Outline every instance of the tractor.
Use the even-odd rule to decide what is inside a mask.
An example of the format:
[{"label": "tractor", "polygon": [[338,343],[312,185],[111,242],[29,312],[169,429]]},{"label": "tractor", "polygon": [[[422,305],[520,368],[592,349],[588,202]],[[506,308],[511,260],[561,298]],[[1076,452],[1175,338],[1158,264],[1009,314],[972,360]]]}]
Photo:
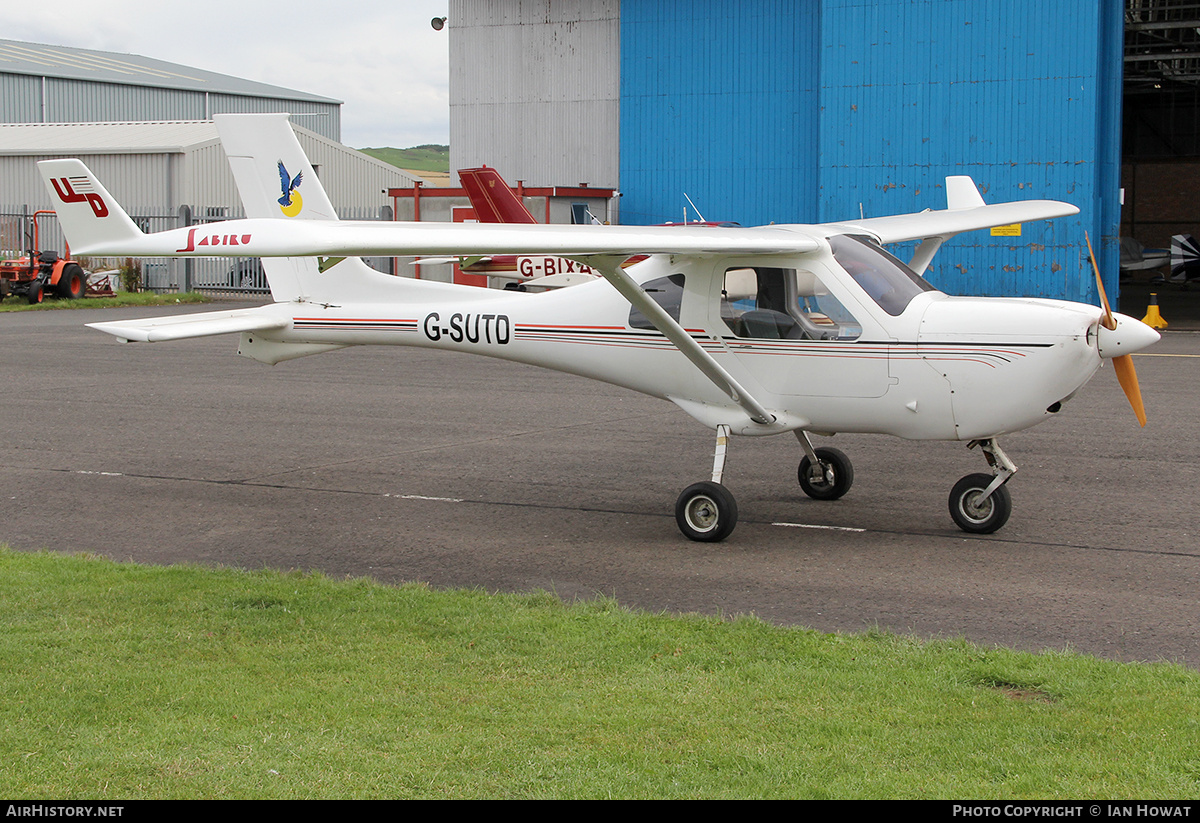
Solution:
[{"label": "tractor", "polygon": [[85,296],[88,291],[87,273],[76,261],[70,259],[69,246],[65,257],[54,251],[39,251],[38,216],[55,213],[47,210],[39,210],[27,219],[32,231],[27,228],[23,233],[28,245],[24,256],[13,259],[0,260],[0,301],[9,295],[22,296],[31,304],[41,303],[46,296],[51,295],[66,299],[77,299]]}]

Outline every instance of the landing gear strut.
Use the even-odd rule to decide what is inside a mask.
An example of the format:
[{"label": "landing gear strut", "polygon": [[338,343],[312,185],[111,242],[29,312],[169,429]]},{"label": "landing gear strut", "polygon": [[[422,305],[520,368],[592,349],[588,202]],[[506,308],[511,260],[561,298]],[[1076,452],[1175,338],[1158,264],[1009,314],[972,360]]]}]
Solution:
[{"label": "landing gear strut", "polygon": [[736,502],[731,493],[721,483],[729,434],[729,426],[719,425],[717,431],[712,480],[690,485],[678,498],[676,506],[676,522],[682,533],[691,540],[702,542],[718,542],[726,538],[736,526],[738,515]]},{"label": "landing gear strut", "polygon": [[1011,496],[1005,485],[1018,469],[1001,449],[994,438],[969,442],[968,448],[979,446],[993,472],[992,476],[981,473],[966,475],[954,485],[949,498],[949,506],[951,517],[960,528],[970,533],[985,534],[995,532],[1006,523],[1011,513]]}]

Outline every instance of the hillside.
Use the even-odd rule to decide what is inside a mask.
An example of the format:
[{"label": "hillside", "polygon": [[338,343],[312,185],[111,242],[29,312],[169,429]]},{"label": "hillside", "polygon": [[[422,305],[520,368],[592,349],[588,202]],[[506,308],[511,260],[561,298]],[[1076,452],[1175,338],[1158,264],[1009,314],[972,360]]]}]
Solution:
[{"label": "hillside", "polygon": [[358,149],[362,152],[399,168],[414,171],[449,172],[449,146],[428,144],[404,149],[399,149],[388,147]]}]

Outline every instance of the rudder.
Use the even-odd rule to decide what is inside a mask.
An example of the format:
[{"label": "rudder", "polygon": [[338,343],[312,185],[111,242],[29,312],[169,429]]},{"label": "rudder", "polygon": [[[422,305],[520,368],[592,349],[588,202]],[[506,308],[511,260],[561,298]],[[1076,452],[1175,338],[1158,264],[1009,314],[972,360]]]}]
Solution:
[{"label": "rudder", "polygon": [[483,223],[502,223],[533,224],[537,222],[521,200],[494,168],[483,167],[458,171],[461,183],[466,191],[479,221]]}]

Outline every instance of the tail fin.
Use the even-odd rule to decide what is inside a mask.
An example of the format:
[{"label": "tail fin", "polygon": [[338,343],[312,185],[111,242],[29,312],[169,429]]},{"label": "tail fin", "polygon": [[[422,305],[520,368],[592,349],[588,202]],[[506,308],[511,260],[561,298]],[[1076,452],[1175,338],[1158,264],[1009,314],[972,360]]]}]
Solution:
[{"label": "tail fin", "polygon": [[144,238],[144,234],[86,166],[77,159],[39,161],[38,166],[55,207],[57,215],[65,235],[70,239],[74,253],[82,255],[95,253],[111,242],[128,245]]},{"label": "tail fin", "polygon": [[[263,114],[217,114],[213,116],[248,218],[287,218],[301,220],[338,220],[335,210],[290,124],[287,113]],[[332,264],[313,258],[291,258],[263,258],[262,262],[275,302],[282,302],[328,295],[334,291],[332,280],[339,282],[338,293],[344,297],[347,280],[368,271],[367,276],[380,275],[356,257]],[[331,273],[336,264],[337,274]]]},{"label": "tail fin", "polygon": [[537,222],[521,200],[498,173],[495,169],[484,167],[457,171],[463,186],[466,191],[479,221],[485,223],[521,223],[532,224]]},{"label": "tail fin", "polygon": [[279,218],[337,220],[336,212],[290,125],[287,113],[266,114],[218,114],[213,116],[248,218]]}]

